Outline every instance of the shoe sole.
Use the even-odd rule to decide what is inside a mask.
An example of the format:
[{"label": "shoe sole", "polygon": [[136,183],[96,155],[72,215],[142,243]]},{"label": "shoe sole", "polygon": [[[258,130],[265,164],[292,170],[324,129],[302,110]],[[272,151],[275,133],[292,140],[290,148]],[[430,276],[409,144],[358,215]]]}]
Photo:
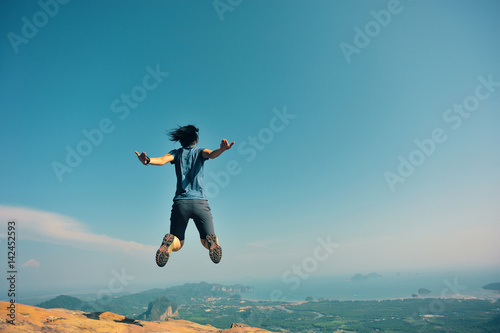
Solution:
[{"label": "shoe sole", "polygon": [[170,255],[168,250],[169,246],[173,243],[174,239],[174,235],[170,234],[166,234],[163,239],[162,243],[156,254],[156,262],[159,267],[161,267],[165,266],[168,260]]},{"label": "shoe sole", "polygon": [[217,239],[214,233],[209,235],[207,235],[206,239],[208,243],[209,249],[209,255],[211,260],[216,264],[220,262],[222,255],[222,250],[221,246],[217,244]]}]

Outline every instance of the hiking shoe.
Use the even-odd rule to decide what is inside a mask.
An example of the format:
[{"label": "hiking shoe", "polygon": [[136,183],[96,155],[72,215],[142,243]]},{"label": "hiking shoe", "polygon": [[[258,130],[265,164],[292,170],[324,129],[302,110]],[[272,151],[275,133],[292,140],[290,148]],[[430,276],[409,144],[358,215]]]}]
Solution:
[{"label": "hiking shoe", "polygon": [[159,267],[164,267],[167,262],[169,258],[170,255],[169,250],[170,245],[173,243],[174,239],[175,236],[171,234],[166,234],[163,239],[162,243],[156,254],[156,262]]},{"label": "hiking shoe", "polygon": [[206,239],[208,243],[210,260],[211,259],[216,264],[220,262],[222,255],[222,250],[221,246],[217,243],[217,238],[214,233],[206,236]]}]

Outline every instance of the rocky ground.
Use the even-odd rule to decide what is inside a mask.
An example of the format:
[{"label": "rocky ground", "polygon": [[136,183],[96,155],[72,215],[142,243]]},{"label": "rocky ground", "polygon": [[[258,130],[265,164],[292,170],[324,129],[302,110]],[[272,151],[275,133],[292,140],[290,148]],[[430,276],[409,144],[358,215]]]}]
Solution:
[{"label": "rocky ground", "polygon": [[16,304],[15,313],[15,325],[7,323],[10,312],[8,308],[10,303],[4,302],[0,302],[0,332],[59,332],[63,333],[82,332],[104,332],[109,333],[118,332],[122,333],[171,332],[186,333],[190,332],[237,333],[265,333],[270,331],[254,328],[241,324],[234,323],[231,328],[223,329],[213,327],[209,325],[201,325],[191,322],[183,320],[153,321],[155,322],[133,320],[110,312],[96,313],[86,313],[81,311],[77,311],[62,309],[46,309],[30,306],[20,304]]}]

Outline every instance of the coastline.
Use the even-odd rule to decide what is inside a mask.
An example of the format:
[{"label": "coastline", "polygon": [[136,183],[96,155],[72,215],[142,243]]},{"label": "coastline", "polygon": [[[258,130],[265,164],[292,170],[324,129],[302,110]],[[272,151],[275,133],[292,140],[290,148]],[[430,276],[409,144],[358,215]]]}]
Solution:
[{"label": "coastline", "polygon": [[[500,281],[500,269],[486,271],[461,272],[457,271],[429,272],[400,272],[382,273],[376,277],[370,278],[360,281],[354,281],[348,275],[330,276],[315,276],[303,281],[296,289],[294,285],[288,284],[281,279],[258,279],[246,282],[251,283],[254,288],[252,292],[242,293],[242,298],[253,301],[279,301],[296,302],[311,298],[315,301],[319,299],[345,301],[359,301],[415,299],[435,299],[439,298],[446,299],[479,299],[493,301],[500,299],[500,293],[482,288],[487,285],[496,281]],[[428,294],[418,294],[420,289],[429,290]]]},{"label": "coastline", "polygon": [[427,300],[425,299],[434,300],[438,299],[445,300],[451,299],[462,300],[478,300],[489,301],[493,303],[500,300],[500,294],[495,298],[473,296],[471,295],[450,295],[446,296],[436,296],[414,297],[397,297],[393,298],[373,299],[329,299],[325,298],[314,300],[309,301],[301,300],[280,300],[258,299],[254,299],[242,297],[241,300],[248,302],[266,302],[287,303],[291,305],[300,305],[309,302],[334,301],[341,302],[378,302],[393,301],[416,300]]},{"label": "coastline", "polygon": [[[493,303],[500,300],[500,292],[481,289],[481,295],[473,294],[456,294],[434,295],[427,295],[414,297],[412,296],[390,297],[374,298],[349,298],[339,299],[323,297],[311,300],[310,302],[327,301],[350,302],[365,302],[376,301],[380,302],[387,301],[414,300],[423,300],[427,299],[432,300],[440,299],[445,300],[451,299],[462,300],[482,300],[489,301]],[[303,299],[276,299],[276,300],[265,298],[246,297],[245,295],[242,295],[242,300],[249,302],[272,302],[294,304],[300,305],[309,302]]]}]

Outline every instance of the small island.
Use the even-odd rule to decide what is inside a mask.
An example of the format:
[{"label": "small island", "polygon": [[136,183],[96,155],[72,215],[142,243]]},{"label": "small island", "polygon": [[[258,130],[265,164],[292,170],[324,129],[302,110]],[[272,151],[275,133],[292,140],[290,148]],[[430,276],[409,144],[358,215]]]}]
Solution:
[{"label": "small island", "polygon": [[366,280],[372,278],[377,278],[382,276],[374,272],[367,275],[365,275],[358,273],[351,278],[351,281],[361,281]]},{"label": "small island", "polygon": [[483,286],[482,289],[489,290],[491,290],[495,291],[500,292],[500,282],[496,282],[498,283],[493,283]]},{"label": "small island", "polygon": [[418,295],[427,295],[431,293],[431,291],[425,288],[420,288],[418,291]]}]

